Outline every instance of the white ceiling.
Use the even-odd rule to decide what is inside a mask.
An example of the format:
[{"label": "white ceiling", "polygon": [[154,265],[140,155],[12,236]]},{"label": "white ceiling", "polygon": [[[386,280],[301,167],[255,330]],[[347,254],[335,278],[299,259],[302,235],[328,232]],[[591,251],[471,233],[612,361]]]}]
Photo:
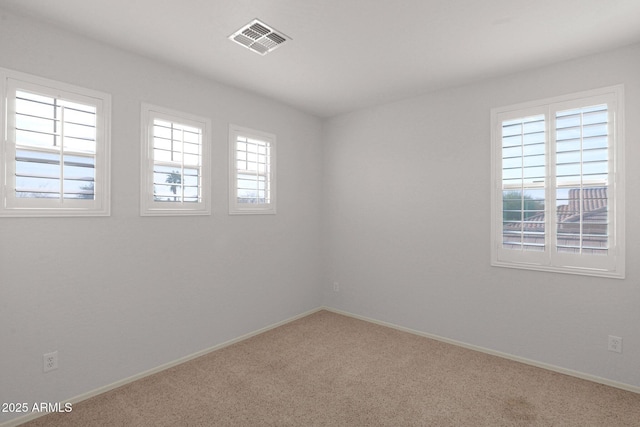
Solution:
[{"label": "white ceiling", "polygon": [[[640,41],[640,0],[54,0],[0,0],[0,8],[43,20],[118,47],[179,66],[229,85],[240,87],[273,98],[322,117],[326,117],[431,91],[590,54]],[[266,56],[260,56],[230,41],[226,38],[253,18],[257,18],[294,39]]]}]

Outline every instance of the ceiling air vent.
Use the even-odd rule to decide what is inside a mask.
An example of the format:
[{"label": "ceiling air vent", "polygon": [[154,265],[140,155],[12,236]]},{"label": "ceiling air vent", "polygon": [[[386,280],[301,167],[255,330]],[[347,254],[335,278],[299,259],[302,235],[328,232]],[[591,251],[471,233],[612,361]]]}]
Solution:
[{"label": "ceiling air vent", "polygon": [[229,39],[261,55],[265,55],[277,48],[290,39],[289,37],[256,19],[255,19],[229,36]]}]

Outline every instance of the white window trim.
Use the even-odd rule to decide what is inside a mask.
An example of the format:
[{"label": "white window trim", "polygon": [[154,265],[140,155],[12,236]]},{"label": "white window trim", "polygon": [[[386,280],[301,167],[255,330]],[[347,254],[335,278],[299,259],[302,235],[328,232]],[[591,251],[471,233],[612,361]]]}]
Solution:
[{"label": "white window trim", "polygon": [[[81,216],[110,216],[110,181],[111,95],[106,93],[12,70],[0,68],[0,93],[2,101],[0,107],[0,127],[2,134],[0,157],[0,217],[58,217]],[[6,158],[15,156],[15,141],[9,141],[8,125],[14,120],[8,116],[15,109],[8,101],[9,91],[19,87],[35,91],[40,90],[47,95],[91,104],[96,107],[96,142],[94,190],[95,200],[76,200],[64,199],[62,203],[53,200],[29,198],[19,199],[14,196],[15,185],[12,181],[16,162]]]},{"label": "white window trim", "polygon": [[[270,133],[256,130],[230,123],[229,128],[229,214],[234,215],[257,214],[276,214],[276,136]],[[270,174],[269,179],[270,203],[254,204],[245,204],[237,202],[237,154],[236,143],[238,135],[267,142],[270,144]]]},{"label": "white window trim", "polygon": [[[492,184],[491,199],[491,265],[501,267],[624,279],[625,275],[625,216],[624,209],[625,203],[624,148],[625,144],[624,131],[624,85],[616,85],[552,98],[491,109],[491,180]],[[571,104],[578,100],[601,97],[614,101],[614,105],[610,107],[613,117],[611,128],[613,142],[609,147],[609,170],[610,178],[608,195],[609,201],[608,210],[614,224],[610,233],[609,256],[601,256],[608,259],[600,265],[591,265],[587,262],[575,261],[580,256],[567,254],[552,254],[554,244],[548,243],[545,252],[532,252],[507,255],[507,250],[502,250],[502,141],[501,122],[508,118],[524,117],[545,112],[547,118],[545,122],[547,135],[554,131],[550,126],[555,119],[551,120],[549,112],[552,105],[556,111],[562,109],[559,104],[566,103]],[[556,170],[553,162],[550,137],[547,137],[545,154],[547,167],[546,183],[550,183],[551,174]],[[555,226],[555,210],[551,216],[548,207],[545,214],[546,230],[553,230]],[[551,200],[550,193],[555,190],[546,184],[547,201]]]},{"label": "white window trim", "polygon": [[[172,216],[211,215],[211,186],[210,182],[211,170],[210,136],[211,128],[211,119],[147,103],[141,103],[141,177],[140,216]],[[167,121],[174,122],[202,129],[202,153],[200,170],[202,202],[170,202],[166,201],[160,202],[154,201],[153,173],[154,167],[153,124],[154,118],[159,118]]]}]

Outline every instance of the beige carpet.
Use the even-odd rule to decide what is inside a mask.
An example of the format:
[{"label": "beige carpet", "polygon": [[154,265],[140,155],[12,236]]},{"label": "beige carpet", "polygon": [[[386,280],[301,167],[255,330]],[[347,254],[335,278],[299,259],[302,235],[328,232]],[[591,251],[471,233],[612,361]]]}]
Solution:
[{"label": "beige carpet", "polygon": [[325,311],[321,311],[247,340],[74,405],[71,413],[49,415],[26,424],[32,426],[382,426],[640,426],[640,395],[458,347]]}]

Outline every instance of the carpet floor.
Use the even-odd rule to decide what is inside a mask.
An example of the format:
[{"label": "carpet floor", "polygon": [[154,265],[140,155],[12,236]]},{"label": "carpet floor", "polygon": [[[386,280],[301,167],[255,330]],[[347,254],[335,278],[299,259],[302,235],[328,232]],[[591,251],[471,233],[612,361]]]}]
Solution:
[{"label": "carpet floor", "polygon": [[73,405],[72,413],[53,413],[23,425],[28,426],[404,426],[640,426],[640,395],[463,348],[326,311],[320,311],[275,329]]}]

